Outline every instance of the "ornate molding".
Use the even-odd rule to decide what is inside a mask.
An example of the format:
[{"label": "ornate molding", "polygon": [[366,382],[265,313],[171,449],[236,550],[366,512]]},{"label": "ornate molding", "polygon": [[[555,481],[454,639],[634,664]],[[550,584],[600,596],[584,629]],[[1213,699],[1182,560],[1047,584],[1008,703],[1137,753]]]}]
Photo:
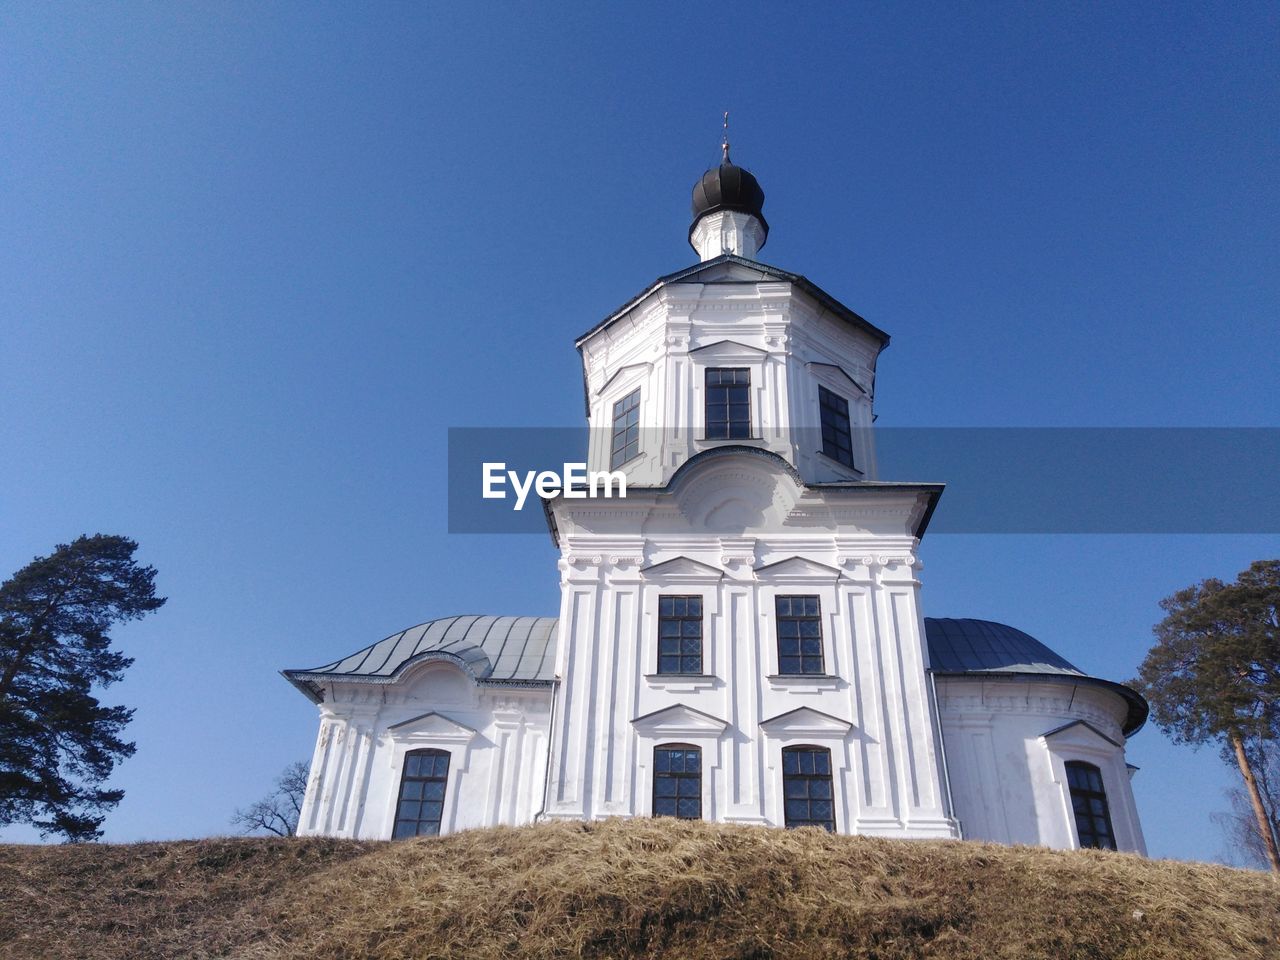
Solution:
[{"label": "ornate molding", "polygon": [[[1108,712],[1079,697],[1049,695],[1041,693],[1021,696],[1009,693],[987,694],[974,694],[950,692],[946,689],[947,682],[943,680],[938,689],[939,711],[944,720],[949,716],[960,718],[972,716],[1013,715],[1054,717],[1066,720],[1085,720],[1100,728],[1106,735],[1122,743],[1124,738],[1118,723]],[[982,679],[975,677],[969,680],[959,682],[980,683]],[[1026,681],[1030,685],[1036,681]]]}]

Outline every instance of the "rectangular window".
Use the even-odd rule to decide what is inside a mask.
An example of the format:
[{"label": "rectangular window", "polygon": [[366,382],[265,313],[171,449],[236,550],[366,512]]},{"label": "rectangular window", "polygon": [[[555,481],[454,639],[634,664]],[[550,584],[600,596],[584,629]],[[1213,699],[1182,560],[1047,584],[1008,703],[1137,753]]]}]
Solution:
[{"label": "rectangular window", "polygon": [[701,819],[701,753],[698,747],[677,744],[657,747],[654,753],[654,781],[653,816],[671,816],[684,819]]},{"label": "rectangular window", "polygon": [[835,828],[832,769],[829,749],[809,746],[784,748],[783,752],[784,818],[786,827],[815,826],[834,832]]},{"label": "rectangular window", "polygon": [[640,390],[638,389],[613,404],[612,435],[610,465],[613,470],[640,454],[638,418],[640,398]]},{"label": "rectangular window", "polygon": [[429,749],[412,751],[406,755],[399,793],[393,837],[398,838],[439,834],[450,760],[449,752]]},{"label": "rectangular window", "polygon": [[777,596],[776,601],[776,620],[779,666],[779,673],[783,675],[824,675],[824,669],[819,598],[815,596]]},{"label": "rectangular window", "polygon": [[822,440],[822,454],[851,468],[854,468],[848,403],[845,398],[819,385],[820,412]]},{"label": "rectangular window", "polygon": [[702,674],[702,598],[698,596],[662,596],[659,601],[658,674]]},{"label": "rectangular window", "polygon": [[708,368],[705,373],[706,400],[705,411],[705,439],[738,439],[751,438],[750,394],[750,370],[746,368]]},{"label": "rectangular window", "polygon": [[1115,850],[1116,845],[1109,815],[1109,808],[1099,768],[1091,764],[1077,761],[1065,763],[1066,772],[1080,846],[1085,847]]}]

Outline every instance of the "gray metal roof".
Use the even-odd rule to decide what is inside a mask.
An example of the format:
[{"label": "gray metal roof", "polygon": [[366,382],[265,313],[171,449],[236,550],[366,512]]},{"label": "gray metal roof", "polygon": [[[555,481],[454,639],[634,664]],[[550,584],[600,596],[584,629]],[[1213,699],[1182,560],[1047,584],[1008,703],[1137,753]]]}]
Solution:
[{"label": "gray metal roof", "polygon": [[943,672],[996,672],[1069,674],[1083,676],[1083,672],[1030,635],[1009,625],[977,619],[925,618],[925,626],[932,670]]},{"label": "gray metal roof", "polygon": [[[371,683],[392,683],[408,665],[428,659],[443,659],[458,664],[480,683],[538,686],[553,683],[558,618],[466,615],[429,621],[396,633],[346,657],[318,667],[281,672],[312,700],[321,700],[321,683],[328,681],[361,681]],[[984,675],[1012,680],[1032,676],[1069,679],[1111,689],[1126,701],[1130,710],[1123,731],[1129,736],[1144,724],[1149,709],[1144,699],[1129,687],[1089,676],[1027,633],[1004,624],[976,619],[924,618],[932,673],[944,675]]]},{"label": "gray metal roof", "polygon": [[924,618],[931,672],[942,675],[983,675],[1012,680],[1031,676],[1069,679],[1112,690],[1126,701],[1129,711],[1123,727],[1126,737],[1135,732],[1146,722],[1149,708],[1144,698],[1127,686],[1087,675],[1074,665],[1025,632],[1001,623],[967,618]]},{"label": "gray metal roof", "polygon": [[313,699],[319,699],[319,682],[327,680],[385,683],[393,681],[410,664],[429,659],[444,659],[458,664],[480,683],[541,685],[553,682],[557,618],[466,615],[428,621],[392,635],[346,657],[318,667],[282,671],[283,675]]}]

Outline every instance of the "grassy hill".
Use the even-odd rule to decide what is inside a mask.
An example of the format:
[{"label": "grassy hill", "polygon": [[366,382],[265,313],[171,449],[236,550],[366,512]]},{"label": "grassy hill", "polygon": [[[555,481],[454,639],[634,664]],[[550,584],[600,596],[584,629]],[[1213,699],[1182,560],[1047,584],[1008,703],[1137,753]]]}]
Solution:
[{"label": "grassy hill", "polygon": [[132,958],[452,958],[828,958],[1175,958],[1280,957],[1280,884],[1266,874],[1097,852],[1063,853],[971,843],[889,841],[798,831],[645,820],[475,831],[440,839],[387,843],[317,840],[237,839],[68,847],[0,846],[0,958]]}]

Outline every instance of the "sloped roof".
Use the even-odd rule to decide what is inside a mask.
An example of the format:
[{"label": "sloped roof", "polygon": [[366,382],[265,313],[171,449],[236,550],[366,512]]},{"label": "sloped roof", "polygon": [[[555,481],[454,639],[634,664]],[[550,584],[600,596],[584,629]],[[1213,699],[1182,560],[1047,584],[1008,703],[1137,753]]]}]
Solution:
[{"label": "sloped roof", "polygon": [[1016,628],[996,622],[965,618],[924,618],[931,672],[940,675],[980,675],[1013,679],[1033,677],[1071,680],[1109,689],[1121,696],[1128,704],[1128,714],[1123,727],[1126,737],[1135,732],[1146,722],[1149,708],[1144,698],[1127,686],[1087,675],[1071,663],[1030,635]]},{"label": "sloped roof", "polygon": [[[776,267],[732,254],[723,254],[710,260],[692,265],[659,278],[577,339],[576,343],[581,348],[583,342],[599,331],[607,327],[660,287],[674,283],[698,283],[700,274],[726,263],[745,267],[759,275],[754,279],[790,282],[816,300],[835,315],[879,340],[883,348],[888,346],[890,339],[889,335],[834,298],[805,277]],[[748,280],[712,282],[753,282]]]},{"label": "sloped roof", "polygon": [[932,670],[943,672],[984,672],[1047,673],[1085,675],[1079,669],[1030,635],[1011,626],[986,620],[945,618],[924,618]]},{"label": "sloped roof", "polygon": [[[393,682],[409,665],[428,659],[446,659],[459,665],[481,684],[549,685],[553,682],[558,618],[466,615],[428,621],[387,637],[348,656],[319,667],[282,671],[283,675],[310,698],[319,702],[321,681]],[[1130,736],[1145,723],[1149,708],[1141,696],[1123,684],[1091,677],[1027,633],[1005,624],[976,619],[924,618],[932,673],[947,676],[980,675],[1011,679],[1035,677],[1069,680],[1108,688],[1122,697],[1130,707],[1123,731]]]},{"label": "sloped roof", "polygon": [[553,681],[557,618],[467,615],[443,618],[422,623],[385,638],[346,657],[318,667],[282,671],[283,675],[311,698],[318,699],[319,681],[330,680],[390,683],[410,664],[427,659],[446,659],[458,664],[481,683],[548,684]]}]

